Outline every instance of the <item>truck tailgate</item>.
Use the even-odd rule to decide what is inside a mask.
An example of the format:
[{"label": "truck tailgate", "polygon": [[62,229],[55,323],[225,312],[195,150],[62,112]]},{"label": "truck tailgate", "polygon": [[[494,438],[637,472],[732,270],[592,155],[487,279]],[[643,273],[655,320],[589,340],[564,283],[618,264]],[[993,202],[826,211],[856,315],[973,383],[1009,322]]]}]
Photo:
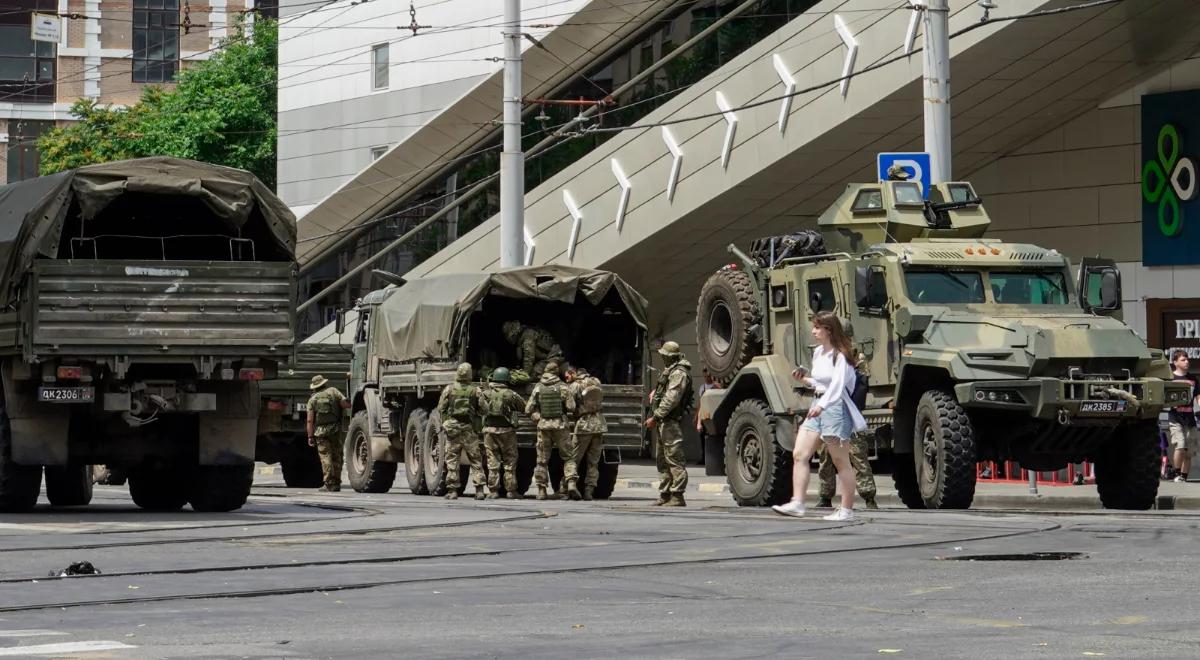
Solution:
[{"label": "truck tailgate", "polygon": [[265,351],[280,352],[293,341],[295,278],[293,264],[286,262],[114,261],[100,260],[36,260],[27,283],[27,293],[34,304],[26,306],[28,317],[22,320],[27,332],[22,339],[34,354],[93,354],[107,348],[124,354],[193,355],[261,355]]}]

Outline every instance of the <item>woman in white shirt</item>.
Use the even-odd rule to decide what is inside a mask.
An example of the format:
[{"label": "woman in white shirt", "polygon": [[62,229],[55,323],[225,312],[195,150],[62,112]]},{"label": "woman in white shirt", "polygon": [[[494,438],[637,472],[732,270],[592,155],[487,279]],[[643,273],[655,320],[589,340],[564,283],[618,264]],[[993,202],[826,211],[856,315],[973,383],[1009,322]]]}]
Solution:
[{"label": "woman in white shirt", "polygon": [[803,369],[795,369],[792,376],[814,390],[818,398],[810,408],[797,436],[793,456],[793,497],[787,504],[774,506],[775,512],[802,518],[805,513],[804,498],[811,473],[810,462],[820,442],[824,442],[836,468],[842,505],[823,519],[834,521],[854,520],[853,505],[855,490],[855,478],[848,454],[853,433],[866,429],[865,419],[850,398],[856,379],[854,368],[854,349],[837,316],[829,312],[820,312],[813,319],[811,334],[817,346],[814,350],[811,375],[806,376]]}]

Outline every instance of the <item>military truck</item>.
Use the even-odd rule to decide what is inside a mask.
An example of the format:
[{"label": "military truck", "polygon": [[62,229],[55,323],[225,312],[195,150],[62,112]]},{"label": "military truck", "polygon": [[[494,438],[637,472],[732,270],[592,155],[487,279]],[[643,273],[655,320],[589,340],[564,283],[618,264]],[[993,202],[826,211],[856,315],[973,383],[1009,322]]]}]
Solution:
[{"label": "military truck", "polygon": [[[550,265],[483,272],[430,276],[371,292],[358,303],[351,377],[352,417],[346,439],[345,463],[351,486],[358,492],[387,492],[394,482],[398,463],[404,463],[409,490],[415,494],[443,495],[446,485],[444,462],[446,439],[436,405],[442,389],[453,380],[459,362],[471,362],[481,382],[492,368],[517,365],[516,349],[502,334],[501,325],[510,319],[544,328],[557,338],[570,364],[585,367],[604,382],[603,413],[608,424],[596,497],[609,497],[615,484],[622,452],[641,452],[646,393],[645,300],[614,273]],[[529,488],[536,461],[534,425],[522,414],[518,426],[518,486],[522,495]],[[562,467],[556,456],[549,466],[554,487],[560,484]],[[533,383],[513,388],[526,397]]]},{"label": "military truck", "polygon": [[852,184],[818,220],[819,231],[755,241],[750,255],[730,245],[737,262],[714,273],[700,291],[696,323],[701,361],[725,388],[705,393],[699,405],[707,432],[724,436],[727,481],[738,504],[758,506],[782,502],[790,497],[791,454],[797,427],[814,398],[790,377],[796,365],[811,366],[811,321],[816,312],[831,311],[843,318],[869,371],[869,395],[864,413],[878,448],[894,453],[894,478],[899,497],[911,508],[968,508],[975,493],[977,460],[1015,460],[1028,470],[1055,470],[1084,459],[1094,463],[1101,502],[1107,508],[1146,509],[1154,504],[1158,488],[1159,444],[1156,422],[1161,410],[1188,401],[1187,387],[1169,382],[1167,360],[1120,321],[1120,272],[1110,260],[1084,259],[1075,279],[1068,259],[1055,250],[983,237],[990,218],[969,182],[933,185],[926,200],[917,182],[891,181],[872,184]]},{"label": "military truck", "polygon": [[293,342],[296,270],[294,216],[264,185],[248,172],[179,159],[148,158],[86,167],[0,187],[0,257],[0,383],[4,402],[0,414],[0,511],[24,511],[36,505],[43,473],[51,505],[86,505],[92,497],[90,466],[104,464],[127,473],[132,500],[146,510],[177,510],[188,502],[196,511],[230,511],[244,505],[252,482],[260,380],[276,376],[277,366]]},{"label": "military truck", "polygon": [[311,393],[310,386],[313,376],[322,375],[343,392],[348,391],[350,362],[353,354],[351,346],[314,341],[310,338],[294,345],[285,363],[280,365],[277,378],[261,381],[260,386],[261,405],[259,416],[256,460],[270,464],[280,463],[285,485],[297,488],[318,488],[324,480],[317,450],[307,444],[307,403]]}]

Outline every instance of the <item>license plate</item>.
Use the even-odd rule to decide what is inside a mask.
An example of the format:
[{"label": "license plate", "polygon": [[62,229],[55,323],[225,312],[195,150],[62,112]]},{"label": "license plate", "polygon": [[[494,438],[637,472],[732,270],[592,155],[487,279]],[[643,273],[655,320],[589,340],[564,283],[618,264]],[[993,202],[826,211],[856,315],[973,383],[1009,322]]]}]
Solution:
[{"label": "license plate", "polygon": [[60,403],[89,403],[94,401],[95,397],[95,391],[93,387],[39,387],[38,394],[38,400],[43,402]]},{"label": "license plate", "polygon": [[1085,401],[1080,404],[1080,413],[1101,414],[1113,414],[1125,412],[1125,401]]},{"label": "license plate", "polygon": [[301,403],[295,403],[295,412],[307,412],[307,405],[306,401]]}]

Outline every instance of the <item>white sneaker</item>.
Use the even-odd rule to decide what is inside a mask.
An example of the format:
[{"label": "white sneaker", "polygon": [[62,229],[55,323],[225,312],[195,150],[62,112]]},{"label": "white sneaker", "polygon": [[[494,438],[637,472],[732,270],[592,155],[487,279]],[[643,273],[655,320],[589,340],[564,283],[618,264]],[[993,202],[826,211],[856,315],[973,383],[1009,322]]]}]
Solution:
[{"label": "white sneaker", "polygon": [[852,521],[856,519],[856,517],[852,509],[837,507],[833,513],[823,517],[824,520],[829,521]]},{"label": "white sneaker", "polygon": [[1186,480],[1181,476],[1176,476],[1173,480],[1174,483],[1186,483]]},{"label": "white sneaker", "polygon": [[772,506],[772,509],[779,514],[796,517],[804,517],[806,509],[803,503],[795,500],[792,500],[783,505],[776,505]]}]

